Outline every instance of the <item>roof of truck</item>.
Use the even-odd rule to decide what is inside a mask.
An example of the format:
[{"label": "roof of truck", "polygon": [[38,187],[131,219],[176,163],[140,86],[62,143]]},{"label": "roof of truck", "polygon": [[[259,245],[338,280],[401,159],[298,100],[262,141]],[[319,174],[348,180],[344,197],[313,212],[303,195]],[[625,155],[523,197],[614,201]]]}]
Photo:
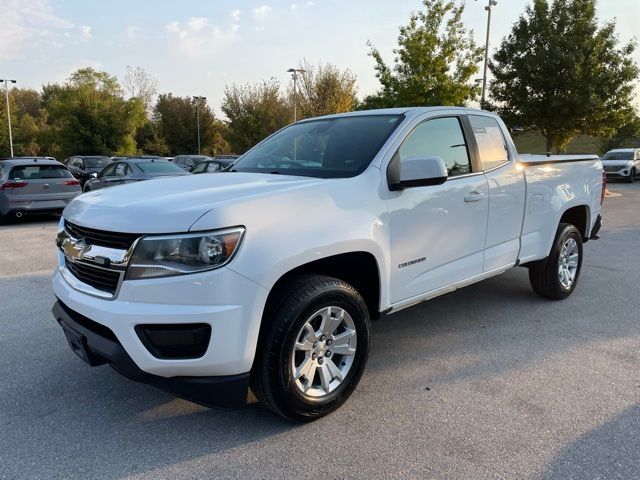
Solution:
[{"label": "roof of truck", "polygon": [[621,148],[617,149],[613,149],[606,153],[613,152],[634,152],[639,149],[637,148]]},{"label": "roof of truck", "polygon": [[429,107],[402,107],[378,109],[355,111],[329,115],[301,120],[299,122],[311,121],[320,118],[335,118],[352,116],[373,115],[399,115],[416,116],[423,113],[440,110],[455,111],[462,113],[477,113],[481,112],[485,114],[495,115],[494,113],[482,110],[463,107],[449,106],[433,106]]}]

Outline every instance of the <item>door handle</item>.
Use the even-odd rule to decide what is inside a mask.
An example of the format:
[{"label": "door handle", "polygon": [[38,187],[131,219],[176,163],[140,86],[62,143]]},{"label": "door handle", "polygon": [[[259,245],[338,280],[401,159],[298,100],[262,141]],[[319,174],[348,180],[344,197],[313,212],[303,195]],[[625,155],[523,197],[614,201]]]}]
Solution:
[{"label": "door handle", "polygon": [[468,203],[476,202],[481,200],[485,197],[485,193],[475,190],[473,190],[466,194],[464,198],[464,201]]}]

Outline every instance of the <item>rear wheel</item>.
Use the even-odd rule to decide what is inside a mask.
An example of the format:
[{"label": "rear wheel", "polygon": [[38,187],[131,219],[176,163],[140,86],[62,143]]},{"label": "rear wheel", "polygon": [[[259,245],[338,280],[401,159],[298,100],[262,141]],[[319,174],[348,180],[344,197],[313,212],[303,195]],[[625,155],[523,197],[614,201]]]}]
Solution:
[{"label": "rear wheel", "polygon": [[582,236],[575,226],[567,223],[560,223],[550,255],[545,259],[532,263],[529,267],[529,277],[533,290],[538,294],[546,298],[557,300],[566,298],[572,293],[578,282],[581,269],[583,248]]},{"label": "rear wheel", "polygon": [[284,294],[274,302],[274,308],[265,313],[264,326],[252,374],[252,390],[265,405],[277,414],[296,421],[312,421],[332,412],[348,399],[361,378],[368,357],[370,320],[366,304],[358,292],[350,285],[340,279],[316,275],[305,275],[292,280],[283,290]]}]

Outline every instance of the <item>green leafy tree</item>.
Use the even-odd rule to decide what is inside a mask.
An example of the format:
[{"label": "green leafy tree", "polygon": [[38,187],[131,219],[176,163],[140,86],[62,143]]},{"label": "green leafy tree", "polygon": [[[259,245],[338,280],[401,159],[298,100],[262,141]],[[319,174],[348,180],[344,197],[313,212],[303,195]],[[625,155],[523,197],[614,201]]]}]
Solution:
[{"label": "green leafy tree", "polygon": [[[197,135],[196,98],[174,96],[170,94],[161,94],[156,104],[153,117],[157,133],[163,140],[172,154],[192,154],[197,153]],[[213,155],[229,153],[230,147],[224,136],[226,129],[223,123],[216,119],[211,108],[202,99],[199,106],[200,124],[201,152],[204,154]],[[156,148],[163,144],[155,142]]]},{"label": "green leafy tree", "polygon": [[229,141],[232,151],[239,153],[244,152],[272,133],[290,123],[292,116],[290,104],[280,91],[280,84],[274,79],[254,85],[238,85],[234,84],[225,88],[224,96],[221,107],[228,120],[229,134]]},{"label": "green leafy tree", "polygon": [[74,72],[64,84],[50,84],[43,87],[43,103],[47,113],[47,120],[50,130],[47,134],[48,151],[57,151],[60,156],[64,157],[75,154],[134,154],[136,150],[135,134],[137,130],[146,120],[144,105],[138,97],[126,100],[116,78],[104,72],[99,72],[91,68],[83,68]]},{"label": "green leafy tree", "polygon": [[494,78],[491,82],[491,96],[499,112],[512,124],[542,133],[546,139],[546,150],[563,150],[576,134],[613,136],[618,128],[632,121],[634,114],[632,103],[634,83],[638,76],[638,69],[631,57],[636,45],[632,42],[620,47],[613,22],[599,26],[596,16],[596,0],[534,0],[515,24],[510,34],[503,40],[490,65]]},{"label": "green leafy tree", "polygon": [[375,61],[376,75],[383,87],[376,94],[366,97],[359,107],[363,109],[402,106],[461,105],[477,97],[478,87],[470,80],[478,71],[478,63],[482,58],[482,49],[477,47],[472,38],[472,32],[464,27],[461,18],[465,5],[456,6],[455,1],[437,0],[423,0],[424,10],[412,13],[408,25],[399,27],[398,46],[393,52],[395,57],[393,66],[389,66],[383,59],[380,51],[368,42],[370,50],[369,54]]},{"label": "green leafy tree", "polygon": [[[357,76],[348,69],[341,71],[335,65],[329,64],[314,66],[305,61],[299,67],[305,71],[301,75],[296,99],[298,118],[304,118],[353,111],[355,106],[357,89],[356,84]],[[293,91],[291,88],[288,92],[289,100],[293,104]]]}]

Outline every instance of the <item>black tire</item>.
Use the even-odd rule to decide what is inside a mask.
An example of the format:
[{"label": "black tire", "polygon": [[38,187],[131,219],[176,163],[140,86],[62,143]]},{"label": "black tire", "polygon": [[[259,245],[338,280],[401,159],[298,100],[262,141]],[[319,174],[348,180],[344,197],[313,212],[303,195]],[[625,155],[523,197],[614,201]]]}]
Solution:
[{"label": "black tire", "polygon": [[636,171],[634,167],[630,172],[629,176],[625,179],[627,183],[635,183]]},{"label": "black tire", "polygon": [[[337,409],[347,400],[360,380],[368,358],[370,321],[367,307],[361,295],[349,284],[339,279],[318,275],[304,275],[293,279],[281,289],[281,293],[271,304],[270,311],[265,311],[260,338],[251,377],[251,387],[256,396],[272,411],[284,417],[295,421],[308,422],[322,417]],[[302,392],[295,383],[291,366],[294,345],[301,329],[314,313],[327,306],[336,306],[345,310],[352,317],[357,337],[357,346],[351,366],[341,383],[332,391],[320,397],[311,397]]]},{"label": "black tire", "polygon": [[91,191],[92,189],[89,187],[87,186],[83,188],[83,193],[86,193]]},{"label": "black tire", "polygon": [[[550,254],[547,258],[533,263],[529,265],[529,277],[532,288],[539,295],[548,299],[559,300],[566,298],[574,291],[579,280],[580,276],[583,254],[583,247],[582,236],[578,230],[574,225],[566,223],[561,223],[558,228],[554,242]],[[562,285],[558,274],[561,248],[571,237],[576,241],[578,250],[578,262],[574,281],[568,288]]]}]

